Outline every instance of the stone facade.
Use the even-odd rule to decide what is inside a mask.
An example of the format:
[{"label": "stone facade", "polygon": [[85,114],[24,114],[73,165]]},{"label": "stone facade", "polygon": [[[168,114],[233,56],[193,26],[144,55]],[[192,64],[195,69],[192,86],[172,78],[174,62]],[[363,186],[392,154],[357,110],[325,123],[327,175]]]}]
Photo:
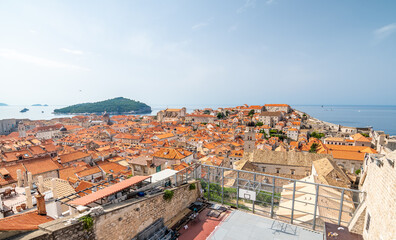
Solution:
[{"label": "stone facade", "polygon": [[5,120],[0,120],[0,135],[7,135],[14,131],[16,131],[18,126],[18,122],[23,120],[21,119],[3,119]]},{"label": "stone facade", "polygon": [[178,121],[182,118],[184,119],[187,113],[186,108],[183,108],[179,109],[168,109],[162,110],[157,113],[157,120],[160,122],[167,122]]},{"label": "stone facade", "polygon": [[342,159],[334,159],[334,160],[336,163],[352,173],[356,171],[356,170],[361,168],[363,164],[363,161],[358,160]]},{"label": "stone facade", "polygon": [[274,127],[279,121],[283,120],[283,113],[281,112],[264,112],[260,114],[259,119],[265,125],[269,125],[267,126]]},{"label": "stone facade", "polygon": [[269,112],[276,112],[283,111],[287,113],[290,113],[291,111],[291,107],[289,105],[285,104],[266,104],[265,106],[265,110]]},{"label": "stone facade", "polygon": [[194,181],[197,187],[193,190],[189,190],[189,183],[172,189],[174,192],[173,198],[169,201],[164,200],[163,196],[164,192],[136,200],[122,202],[118,204],[113,204],[104,208],[105,212],[101,215],[94,217],[94,225],[92,230],[88,231],[84,229],[81,223],[70,224],[66,224],[68,218],[58,219],[48,223],[40,225],[38,230],[21,239],[49,240],[57,239],[61,240],[76,239],[76,240],[91,239],[103,240],[114,239],[120,240],[127,239],[132,239],[140,232],[152,224],[157,220],[161,218],[166,222],[175,216],[181,211],[188,207],[192,203],[200,196],[200,182]]},{"label": "stone facade", "polygon": [[269,174],[288,174],[302,176],[307,176],[311,174],[312,167],[300,166],[295,166],[291,165],[287,166],[283,165],[282,166],[273,164],[259,163],[253,163],[261,172]]},{"label": "stone facade", "polygon": [[99,240],[102,239],[130,239],[137,235],[140,232],[160,218],[164,218],[165,223],[196,200],[199,195],[199,187],[194,190],[189,190],[189,184],[174,189],[174,197],[168,202],[163,199],[163,193],[157,195],[130,205],[117,207],[99,217],[95,223],[95,234]]},{"label": "stone facade", "polygon": [[251,153],[245,153],[243,160],[248,160],[262,172],[270,174],[286,174],[302,176],[307,176],[311,174],[312,166],[313,161],[321,159],[326,158],[333,160],[332,156],[328,154],[307,153],[301,152],[280,152],[264,150],[256,150]]},{"label": "stone facade", "polygon": [[365,240],[370,240],[381,239],[385,240],[395,239],[396,233],[396,209],[395,205],[396,197],[396,170],[395,166],[396,158],[396,152],[393,152],[385,156],[377,155],[373,155],[365,160],[364,168],[361,180],[362,185],[361,190],[367,192],[365,202],[366,208],[364,214],[365,219],[362,234]]},{"label": "stone facade", "polygon": [[255,144],[256,141],[254,129],[254,124],[252,127],[251,125],[246,127],[246,130],[244,134],[244,152],[251,152],[255,150],[256,149]]}]

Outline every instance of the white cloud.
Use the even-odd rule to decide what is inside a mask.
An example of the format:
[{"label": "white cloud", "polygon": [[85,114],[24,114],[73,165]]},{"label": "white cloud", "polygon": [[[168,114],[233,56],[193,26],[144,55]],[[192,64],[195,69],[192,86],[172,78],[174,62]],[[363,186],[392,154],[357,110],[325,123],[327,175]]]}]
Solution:
[{"label": "white cloud", "polygon": [[193,26],[192,25],[192,29],[198,29],[208,25],[208,23],[206,22],[202,22],[197,24]]},{"label": "white cloud", "polygon": [[33,34],[37,34],[37,31],[35,30],[31,30],[33,29],[29,30],[29,32]]},{"label": "white cloud", "polygon": [[237,30],[238,26],[237,24],[230,26],[228,30],[228,32],[232,32]]},{"label": "white cloud", "polygon": [[254,8],[255,6],[256,0],[246,0],[244,5],[238,9],[237,8],[237,13],[241,13],[245,11],[249,8]]},{"label": "white cloud", "polygon": [[387,38],[387,37],[396,32],[396,23],[392,23],[377,29],[374,32],[375,37],[380,40]]},{"label": "white cloud", "polygon": [[193,26],[192,27],[193,30],[199,29],[208,25],[209,25],[210,21],[211,23],[212,18],[211,18],[207,20],[196,24]]},{"label": "white cloud", "polygon": [[267,0],[266,3],[267,4],[271,4],[276,1],[274,0]]},{"label": "white cloud", "polygon": [[64,52],[76,55],[82,55],[83,53],[83,52],[79,50],[75,50],[64,48],[59,49]]},{"label": "white cloud", "polygon": [[82,67],[75,65],[64,63],[56,61],[38,57],[26,54],[20,53],[14,50],[10,49],[0,49],[0,57],[7,59],[15,60],[19,61],[33,64],[39,66],[51,68],[73,69],[76,70],[90,70],[90,69]]}]

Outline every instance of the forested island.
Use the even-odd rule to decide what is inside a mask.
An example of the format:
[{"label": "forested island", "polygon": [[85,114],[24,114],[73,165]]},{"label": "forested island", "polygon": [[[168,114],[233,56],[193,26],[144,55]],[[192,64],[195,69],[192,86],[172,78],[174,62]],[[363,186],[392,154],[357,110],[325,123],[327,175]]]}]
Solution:
[{"label": "forested island", "polygon": [[43,104],[34,104],[31,106],[49,106],[47,104],[41,105]]},{"label": "forested island", "polygon": [[66,114],[73,114],[94,113],[101,113],[106,112],[112,114],[138,114],[151,113],[151,107],[144,103],[137,101],[121,97],[116,98],[103,101],[91,103],[86,103],[78,104],[59,109],[55,109],[53,113]]}]

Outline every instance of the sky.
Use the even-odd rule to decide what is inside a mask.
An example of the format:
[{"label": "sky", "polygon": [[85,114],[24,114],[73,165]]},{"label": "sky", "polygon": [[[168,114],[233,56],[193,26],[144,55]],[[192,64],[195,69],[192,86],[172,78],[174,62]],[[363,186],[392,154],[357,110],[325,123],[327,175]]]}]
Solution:
[{"label": "sky", "polygon": [[153,105],[227,105],[285,103],[292,105],[303,104],[396,105],[396,1],[370,1],[352,0],[348,1],[296,0],[221,0],[182,1],[174,0],[140,1],[126,0],[102,1],[98,0],[28,1],[0,0],[0,101],[11,105],[40,103],[54,105],[66,105],[87,102],[93,102],[121,96]]}]

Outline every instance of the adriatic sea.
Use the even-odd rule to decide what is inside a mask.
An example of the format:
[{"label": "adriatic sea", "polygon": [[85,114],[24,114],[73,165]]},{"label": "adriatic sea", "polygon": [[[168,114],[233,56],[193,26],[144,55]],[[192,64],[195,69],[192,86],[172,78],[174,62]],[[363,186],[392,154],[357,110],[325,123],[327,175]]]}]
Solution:
[{"label": "adriatic sea", "polygon": [[[290,105],[296,109],[305,112],[311,116],[324,121],[342,125],[344,126],[361,127],[371,126],[376,130],[383,130],[387,134],[396,135],[396,106],[386,105],[377,106],[371,105]],[[70,117],[75,115],[53,114],[54,109],[65,107],[65,106],[56,105],[45,106],[11,105],[9,106],[0,106],[0,120],[12,118],[23,119],[27,118],[32,120],[49,119],[63,117]],[[232,107],[230,106],[208,105],[185,105],[189,113],[196,109],[210,108],[215,109],[219,107]],[[181,105],[152,105],[152,113],[149,115],[154,115],[160,110],[168,108],[179,108],[184,107]],[[29,111],[22,113],[19,111],[27,107]]]}]

